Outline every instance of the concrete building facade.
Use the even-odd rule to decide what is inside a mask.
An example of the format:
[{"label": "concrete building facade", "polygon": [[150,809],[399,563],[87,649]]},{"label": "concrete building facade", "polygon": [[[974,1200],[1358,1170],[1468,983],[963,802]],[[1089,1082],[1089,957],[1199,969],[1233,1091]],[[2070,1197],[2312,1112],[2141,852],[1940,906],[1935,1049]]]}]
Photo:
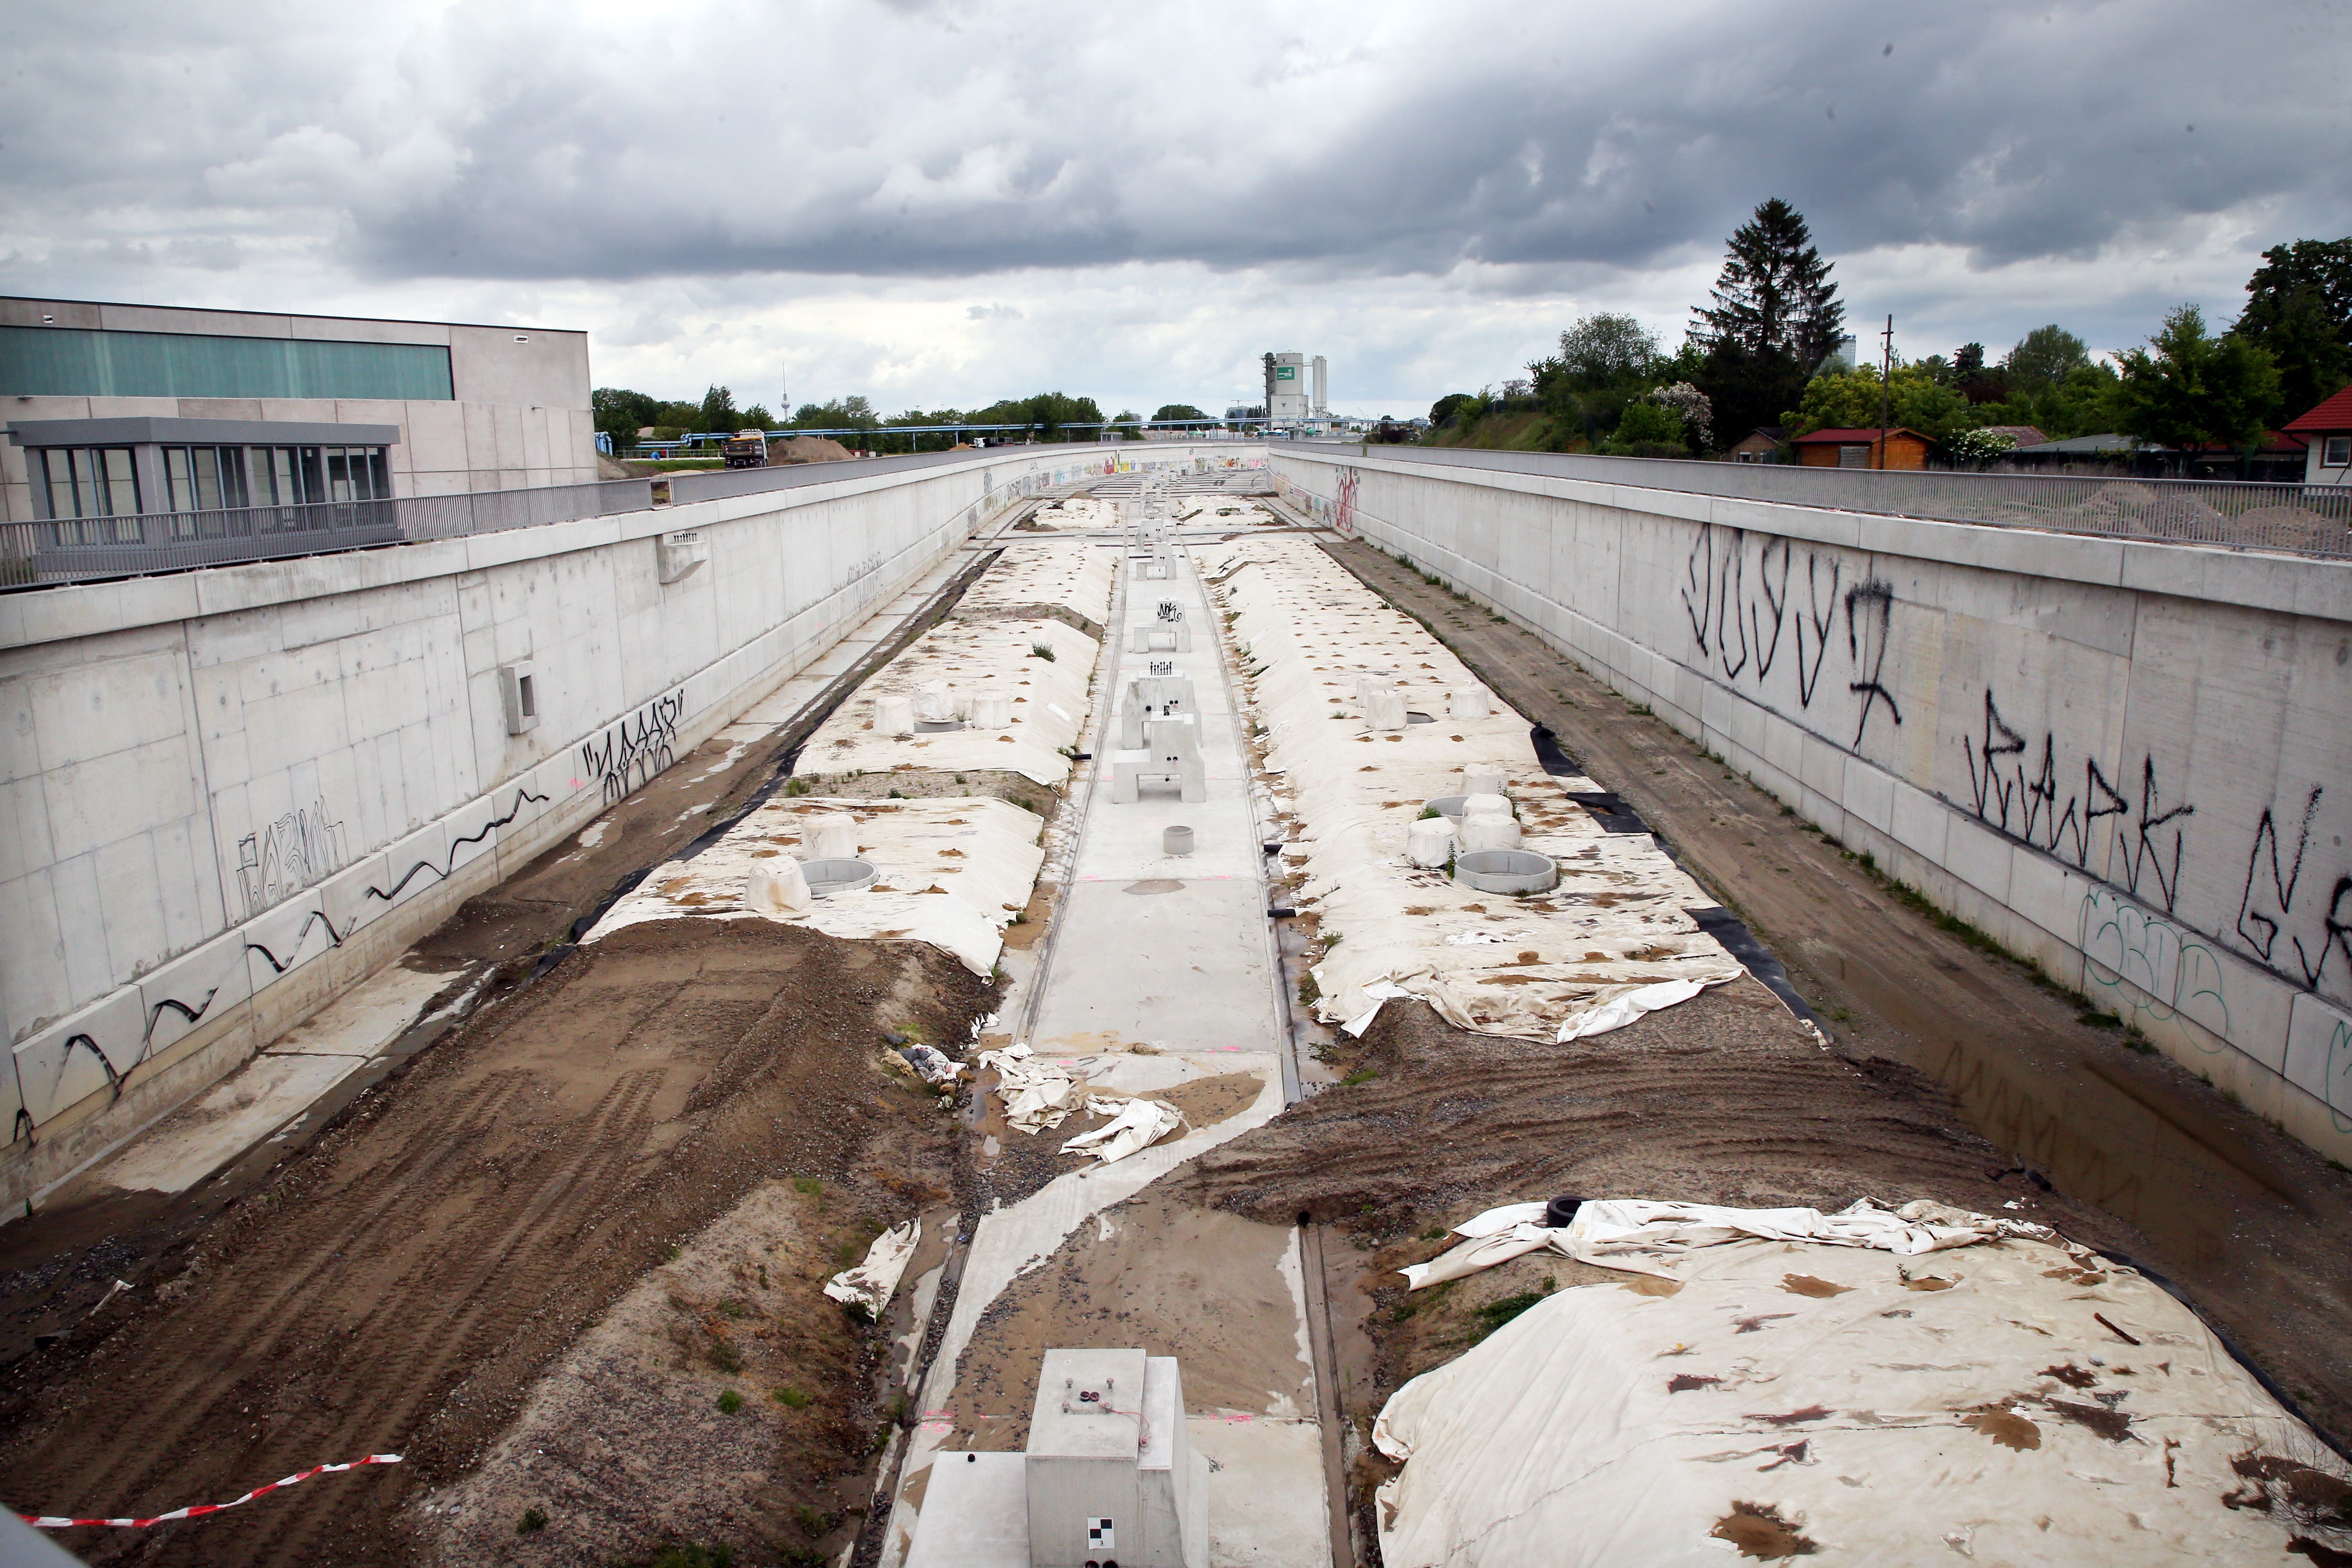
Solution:
[{"label": "concrete building facade", "polygon": [[581,331],[0,298],[0,419],[11,435],[0,450],[0,521],[110,516],[443,494],[587,482],[597,479],[587,339]]}]

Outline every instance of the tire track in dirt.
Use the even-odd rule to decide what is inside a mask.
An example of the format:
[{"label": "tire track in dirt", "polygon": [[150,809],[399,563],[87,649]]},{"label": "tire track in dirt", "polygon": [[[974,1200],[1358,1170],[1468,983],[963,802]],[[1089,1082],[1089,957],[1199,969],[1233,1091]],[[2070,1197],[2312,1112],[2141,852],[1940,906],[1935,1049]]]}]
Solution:
[{"label": "tire track in dirt", "polygon": [[[850,943],[763,921],[680,921],[633,928],[572,955],[530,989],[484,1014],[355,1104],[352,1112],[232,1208],[103,1331],[16,1364],[0,1391],[0,1493],[12,1504],[121,1514],[222,1500],[305,1466],[375,1450],[406,1453],[403,1467],[327,1478],[234,1512],[147,1531],[71,1532],[60,1542],[94,1563],[221,1563],[266,1568],[413,1561],[403,1506],[491,1445],[541,1370],[677,1239],[698,1230],[760,1184],[798,1172],[824,1173],[842,1227],[903,1216],[894,1181],[940,1183],[949,1134],[930,1099],[878,1065],[881,1031],[916,1025],[934,1038],[961,1038],[989,992],[946,956],[914,943]],[[863,1459],[870,1391],[855,1382],[825,1392]]]}]

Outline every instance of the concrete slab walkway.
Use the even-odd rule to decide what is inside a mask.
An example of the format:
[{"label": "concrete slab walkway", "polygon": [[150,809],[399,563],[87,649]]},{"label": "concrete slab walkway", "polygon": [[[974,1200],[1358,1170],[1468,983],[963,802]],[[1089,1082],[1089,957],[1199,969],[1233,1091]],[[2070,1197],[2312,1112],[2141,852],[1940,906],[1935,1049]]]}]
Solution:
[{"label": "concrete slab walkway", "polygon": [[[1212,618],[1214,614],[1194,563],[1180,550],[1171,578],[1146,579],[1126,560],[1096,695],[1097,759],[1077,788],[1082,813],[1054,929],[1036,972],[1003,1013],[1008,1026],[1027,1019],[1026,1039],[1043,1058],[1088,1058],[1090,1082],[1137,1094],[1205,1077],[1251,1072],[1264,1087],[1241,1113],[1102,1168],[1070,1171],[1026,1199],[983,1216],[971,1242],[954,1308],[921,1395],[922,1418],[908,1440],[881,1562],[887,1568],[903,1563],[934,1454],[978,1412],[959,1407],[959,1363],[988,1310],[1088,1220],[1202,1152],[1265,1122],[1286,1104],[1283,1016],[1246,759]],[[1255,1410],[1193,1408],[1187,1415],[1193,1443],[1214,1461],[1210,1481],[1212,1563],[1319,1565],[1330,1562],[1321,1429],[1312,1416],[1312,1369],[1295,1234],[1273,1264],[1280,1280],[1233,1277],[1269,1267],[1255,1258],[1214,1266],[1235,1296],[1290,1301],[1298,1352],[1296,1389]],[[1192,803],[1150,789],[1127,805],[1112,801],[1118,722],[1130,680],[1159,672],[1192,679],[1207,798]],[[1191,651],[1132,652],[1132,626],[1156,622],[1162,600],[1178,606],[1192,632]],[[1193,829],[1191,855],[1167,854],[1162,834],[1175,825]],[[1073,1344],[1095,1343],[1100,1331],[1074,1329]]]}]

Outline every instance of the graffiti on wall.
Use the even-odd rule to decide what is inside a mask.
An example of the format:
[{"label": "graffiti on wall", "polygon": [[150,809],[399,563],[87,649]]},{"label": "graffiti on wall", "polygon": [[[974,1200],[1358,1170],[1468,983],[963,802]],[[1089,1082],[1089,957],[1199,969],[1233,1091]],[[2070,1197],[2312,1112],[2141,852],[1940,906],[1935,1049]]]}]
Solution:
[{"label": "graffiti on wall", "polygon": [[2273,967],[2299,977],[2306,986],[2317,990],[2332,969],[2352,970],[2352,876],[2339,872],[2331,879],[2306,864],[2312,847],[2314,821],[2319,812],[2325,786],[2314,785],[2304,805],[2291,853],[2284,850],[2273,810],[2266,809],[2260,817],[2247,859],[2236,927],[2237,933]]},{"label": "graffiti on wall", "polygon": [[[2148,991],[2158,1012],[2202,1022],[2227,1018],[2219,953],[2230,950],[2305,988],[2338,998],[2352,995],[2352,861],[2318,825],[2324,784],[2262,814],[2248,840],[2214,842],[2221,827],[2179,784],[2180,763],[2147,751],[2121,760],[2068,740],[2062,722],[2032,721],[2004,707],[2002,690],[1993,686],[1944,742],[1958,749],[1967,782],[1956,805],[1992,829],[2056,857],[2109,885],[2084,911],[2084,941],[2107,953],[2099,965],[2143,990],[2141,975],[2179,979],[2179,990]],[[1765,700],[1801,712],[1857,752],[1904,724],[1900,607],[1895,587],[1851,552],[1705,522],[1690,532],[1678,596],[1691,650],[1714,677],[1738,689],[1771,688]],[[2207,846],[2199,882],[2199,835]],[[1830,701],[1842,686],[1846,708]]]},{"label": "graffiti on wall", "polygon": [[[267,973],[254,972],[253,989],[257,990],[316,957],[342,947],[367,917],[356,912],[340,926],[322,906],[310,909],[289,938],[281,933],[268,941],[249,927],[225,958],[223,978],[201,993],[163,996],[144,1007],[139,1037],[103,1044],[89,1032],[75,1032],[58,1044],[54,1068],[62,1075],[79,1052],[87,1051],[101,1069],[111,1098],[120,1098],[132,1072],[153,1056],[155,1033],[166,1016],[175,1016],[192,1029],[205,1020],[236,969],[257,957]],[[518,819],[527,803],[545,804],[551,797],[519,785],[507,811],[490,816],[472,833],[448,835],[439,853],[417,858],[386,886],[372,883],[361,891],[361,900],[390,903],[420,877],[443,881],[454,875],[457,858],[467,848]],[[25,1075],[34,1065],[19,1058],[18,1103],[13,1118],[12,1139],[35,1137],[39,1125],[25,1095]],[[312,933],[323,933],[324,944],[311,948]]]},{"label": "graffiti on wall", "polygon": [[349,860],[345,824],[330,816],[321,797],[307,807],[286,813],[257,833],[245,836],[238,842],[237,880],[248,919],[299,891],[326,879]]},{"label": "graffiti on wall", "polygon": [[1342,468],[1337,489],[1337,500],[1332,520],[1333,529],[1344,537],[1353,538],[1356,533],[1356,516],[1360,478],[1360,470],[1350,468]]},{"label": "graffiti on wall", "polygon": [[1894,585],[1874,575],[1848,584],[1843,562],[1828,551],[1806,551],[1801,591],[1799,587],[1794,544],[1787,539],[1705,522],[1699,525],[1687,554],[1680,598],[1697,653],[1734,684],[1748,674],[1759,686],[1768,679],[1787,644],[1794,647],[1799,707],[1811,710],[1842,617],[1849,692],[1856,699],[1854,747],[1862,745],[1874,717],[1882,712],[1895,727],[1903,724],[1900,705],[1885,676],[1892,649]]},{"label": "graffiti on wall", "polygon": [[580,759],[584,774],[599,780],[605,804],[620,800],[675,762],[674,747],[684,702],[682,688],[649,703],[581,745]]},{"label": "graffiti on wall", "polygon": [[[2089,984],[2109,994],[2107,1010],[2124,1018],[2148,1017],[2160,1024],[2185,1017],[2221,1040],[2231,1037],[2227,968],[2212,946],[2196,933],[2106,889],[2093,889],[2081,901],[2076,945],[2097,967],[2086,973]],[[2149,999],[2144,1004],[2133,999],[2135,993]]]},{"label": "graffiti on wall", "polygon": [[2026,735],[2003,718],[1995,692],[1987,690],[1979,734],[1961,737],[1970,784],[1972,811],[1979,820],[2101,876],[2110,875],[2105,866],[2091,867],[2099,822],[2105,818],[2120,818],[2116,853],[2124,886],[2136,896],[2151,896],[2169,913],[2178,904],[2186,820],[2197,811],[2194,804],[2167,801],[2153,756],[2143,754],[2136,805],[2109,781],[2097,757],[2084,756],[2080,789],[2073,788],[2073,762],[2061,768],[2055,731],[2045,731],[2036,761]]}]

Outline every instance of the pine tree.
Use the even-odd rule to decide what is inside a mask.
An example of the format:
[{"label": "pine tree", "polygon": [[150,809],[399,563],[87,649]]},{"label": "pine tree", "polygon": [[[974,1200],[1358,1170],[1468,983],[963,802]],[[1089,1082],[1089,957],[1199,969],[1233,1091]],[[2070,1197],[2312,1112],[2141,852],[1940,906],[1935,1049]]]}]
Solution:
[{"label": "pine tree", "polygon": [[2248,281],[2249,304],[2231,331],[2269,352],[2281,374],[2281,401],[2271,412],[2275,419],[2290,419],[2315,406],[2352,380],[2352,237],[2336,241],[2300,240],[2263,251],[2264,263]]},{"label": "pine tree", "polygon": [[1799,401],[1805,382],[1843,335],[1843,310],[1827,262],[1812,244],[1805,220],[1790,204],[1777,197],[1762,203],[1728,240],[1727,258],[1713,291],[1714,305],[1696,307],[1690,337],[1706,355],[1706,390],[1714,400],[1723,438],[1735,439]]}]

